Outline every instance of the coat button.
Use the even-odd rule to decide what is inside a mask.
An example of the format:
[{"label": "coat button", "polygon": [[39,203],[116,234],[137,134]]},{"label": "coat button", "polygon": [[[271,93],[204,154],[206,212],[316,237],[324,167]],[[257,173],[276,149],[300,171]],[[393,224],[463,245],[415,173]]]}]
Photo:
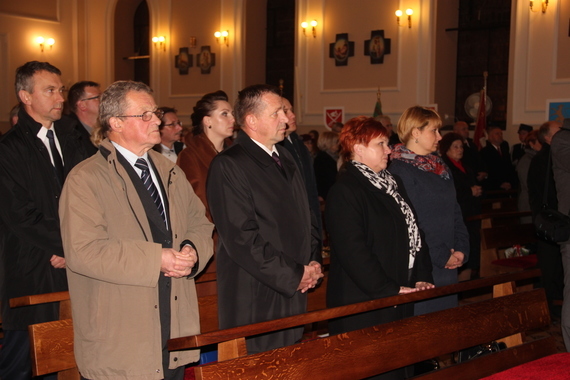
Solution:
[{"label": "coat button", "polygon": [[178,358],[176,357],[174,357],[173,360],[175,362],[177,362]]},{"label": "coat button", "polygon": [[177,300],[177,296],[175,296],[174,298],[175,302]]},{"label": "coat button", "polygon": [[158,305],[154,305],[154,308],[157,309],[158,307]]}]

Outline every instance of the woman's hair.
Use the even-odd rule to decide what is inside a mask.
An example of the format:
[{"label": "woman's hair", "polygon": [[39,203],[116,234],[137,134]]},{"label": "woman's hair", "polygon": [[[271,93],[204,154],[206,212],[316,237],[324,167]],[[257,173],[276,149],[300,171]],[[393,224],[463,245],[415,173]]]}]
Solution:
[{"label": "woman's hair", "polygon": [[531,131],[530,131],[525,138],[524,144],[530,144],[531,142],[536,145],[537,141],[540,142],[539,137],[539,131],[535,130]]},{"label": "woman's hair", "polygon": [[445,134],[440,141],[438,145],[439,145],[439,150],[441,157],[445,157],[445,156],[453,143],[458,140],[462,142],[463,142],[463,140],[462,136],[456,133],[452,132]]},{"label": "woman's hair", "polygon": [[226,93],[222,90],[218,90],[218,91],[206,94],[198,101],[193,109],[193,114],[192,112],[191,118],[193,129],[192,131],[193,135],[198,135],[204,132],[203,118],[206,116],[211,116],[212,112],[216,109],[216,101],[228,101],[228,97]]},{"label": "woman's hair", "polygon": [[317,140],[317,145],[319,149],[325,151],[329,150],[330,151],[332,147],[338,144],[338,133],[330,131],[325,131],[319,135],[318,142]]},{"label": "woman's hair", "polygon": [[343,127],[339,138],[341,150],[340,154],[344,163],[353,158],[353,149],[355,144],[360,144],[367,146],[371,140],[379,136],[388,138],[388,132],[381,122],[371,117],[359,116],[349,120]]},{"label": "woman's hair", "polygon": [[435,124],[438,129],[442,126],[441,118],[434,110],[418,106],[413,106],[404,111],[397,124],[397,132],[402,143],[406,144],[410,138],[412,131],[416,128],[422,130],[431,122]]}]

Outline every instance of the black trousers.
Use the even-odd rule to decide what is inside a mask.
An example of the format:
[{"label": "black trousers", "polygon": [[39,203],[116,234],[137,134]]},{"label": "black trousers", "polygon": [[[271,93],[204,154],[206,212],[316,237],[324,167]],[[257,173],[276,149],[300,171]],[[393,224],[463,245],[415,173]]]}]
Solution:
[{"label": "black trousers", "polygon": [[[30,353],[30,344],[28,331],[22,330],[4,330],[4,338],[2,346],[0,350],[0,380],[32,380],[32,375]],[[57,380],[57,374],[51,374],[35,378],[33,379],[50,380]]]}]

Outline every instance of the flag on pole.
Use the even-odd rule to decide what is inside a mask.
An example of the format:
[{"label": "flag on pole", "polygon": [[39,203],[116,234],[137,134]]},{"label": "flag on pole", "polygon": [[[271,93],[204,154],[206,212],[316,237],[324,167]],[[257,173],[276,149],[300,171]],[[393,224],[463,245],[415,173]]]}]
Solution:
[{"label": "flag on pole", "polygon": [[485,70],[484,75],[484,84],[483,88],[480,92],[480,98],[478,111],[477,115],[475,131],[473,140],[480,151],[481,147],[482,149],[481,140],[485,135],[486,127],[486,95],[487,73]]},{"label": "flag on pole", "polygon": [[378,87],[377,97],[377,101],[374,109],[373,116],[373,117],[382,116],[383,114],[382,109],[381,98],[380,87]]}]

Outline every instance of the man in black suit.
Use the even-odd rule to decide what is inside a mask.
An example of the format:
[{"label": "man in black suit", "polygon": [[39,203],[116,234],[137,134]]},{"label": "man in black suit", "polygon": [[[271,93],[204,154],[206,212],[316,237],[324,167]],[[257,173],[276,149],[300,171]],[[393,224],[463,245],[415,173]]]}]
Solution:
[{"label": "man in black suit", "polygon": [[53,303],[15,308],[9,308],[9,298],[67,290],[66,267],[59,226],[58,203],[64,180],[71,169],[87,156],[74,122],[69,118],[62,115],[64,100],[64,88],[59,69],[46,62],[31,61],[16,69],[16,94],[20,102],[20,107],[17,124],[0,140],[0,215],[2,227],[0,231],[2,268],[4,272],[0,274],[2,285],[1,303],[4,340],[0,355],[0,379],[31,380],[31,369],[28,330],[29,325],[58,319],[58,305]]},{"label": "man in black suit", "polygon": [[68,93],[68,104],[71,110],[70,117],[74,118],[77,122],[77,129],[81,135],[84,144],[87,151],[90,156],[97,152],[97,147],[92,143],[90,138],[93,130],[97,123],[101,92],[99,83],[90,81],[83,81],[73,84]]},{"label": "man in black suit", "polygon": [[305,186],[307,193],[310,208],[316,219],[319,226],[319,231],[322,232],[322,222],[316,182],[311,156],[307,148],[302,140],[296,132],[297,128],[296,121],[296,115],[294,114],[292,104],[285,98],[283,98],[284,107],[284,111],[288,119],[287,126],[285,133],[285,139],[279,144],[285,147],[290,152],[293,157],[303,176]]},{"label": "man in black suit", "polygon": [[[307,290],[314,287],[322,276],[321,267],[320,239],[317,226],[311,223],[310,209],[302,175],[291,154],[278,143],[284,139],[288,118],[285,113],[283,101],[277,88],[267,85],[255,85],[246,88],[240,92],[234,108],[236,123],[242,129],[233,145],[215,157],[211,164],[207,185],[207,196],[211,213],[219,235],[217,251],[217,277],[220,328],[227,328],[281,318],[305,312],[307,308]],[[302,327],[257,336],[246,341],[249,354],[296,343],[302,336]]]},{"label": "man in black suit", "polygon": [[520,124],[517,132],[519,137],[520,143],[514,145],[512,152],[512,162],[515,167],[519,160],[525,153],[525,140],[528,133],[532,131],[533,127],[529,125],[524,124]]},{"label": "man in black suit", "polygon": [[507,142],[503,140],[502,129],[498,126],[494,125],[487,128],[487,144],[480,152],[483,164],[488,174],[487,178],[483,183],[483,187],[485,191],[504,190],[510,190],[515,188],[516,184],[516,173],[512,164],[509,152],[509,147]]}]

